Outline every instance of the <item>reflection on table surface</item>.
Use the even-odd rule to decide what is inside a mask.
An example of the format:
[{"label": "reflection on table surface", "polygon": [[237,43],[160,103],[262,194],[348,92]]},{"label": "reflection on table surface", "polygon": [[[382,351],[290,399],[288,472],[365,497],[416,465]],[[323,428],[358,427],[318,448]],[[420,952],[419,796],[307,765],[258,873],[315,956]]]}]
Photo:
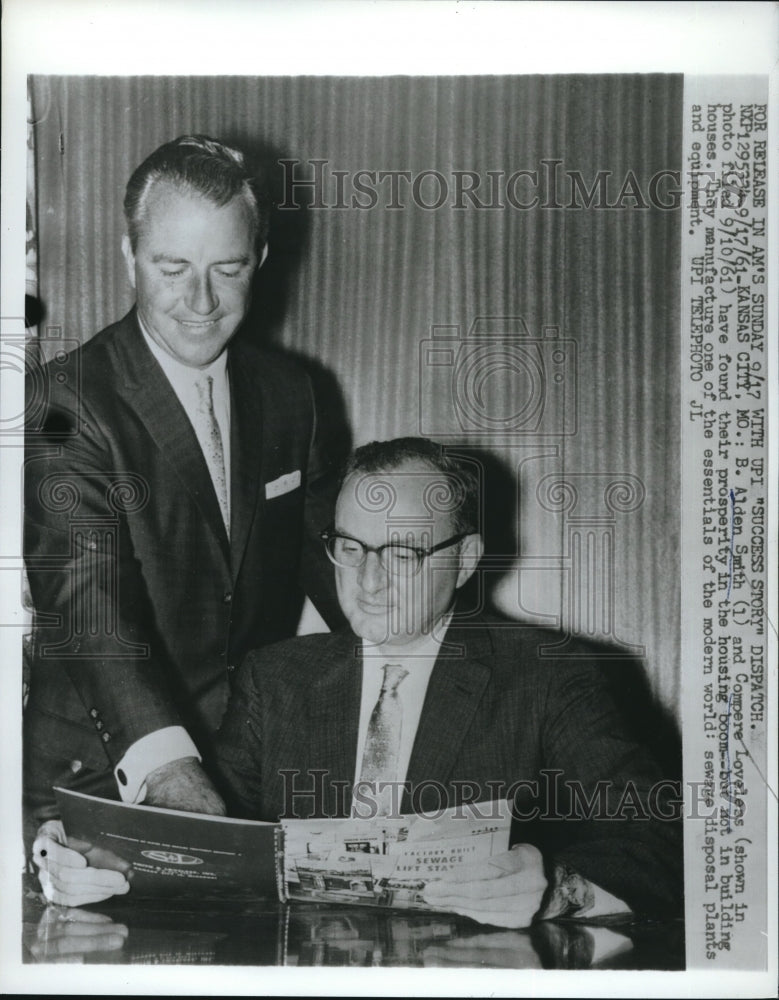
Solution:
[{"label": "reflection on table surface", "polygon": [[196,906],[121,897],[96,906],[74,909],[47,905],[39,893],[27,888],[24,903],[24,961],[135,964],[173,964],[392,967],[460,967],[554,969],[622,968],[681,969],[684,965],[684,930],[682,921],[629,922],[595,925],[572,921],[542,922],[523,932],[489,927],[453,915],[368,909],[360,907],[302,903],[282,904],[272,900],[231,906],[204,903]]}]

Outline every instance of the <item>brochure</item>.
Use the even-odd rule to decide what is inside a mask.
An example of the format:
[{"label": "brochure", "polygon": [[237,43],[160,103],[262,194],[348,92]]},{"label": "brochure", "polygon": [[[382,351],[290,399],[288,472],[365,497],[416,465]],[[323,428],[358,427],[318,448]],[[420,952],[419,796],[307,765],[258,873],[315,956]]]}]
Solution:
[{"label": "brochure", "polygon": [[422,910],[434,909],[423,900],[423,889],[431,880],[467,878],[470,866],[508,850],[511,817],[506,801],[457,806],[437,813],[363,819],[290,820],[272,823],[217,817],[112,801],[58,788],[56,794],[69,844],[84,853],[91,866],[125,870],[130,863],[131,892],[137,897],[165,898],[194,896],[203,899],[243,899],[258,896]]}]

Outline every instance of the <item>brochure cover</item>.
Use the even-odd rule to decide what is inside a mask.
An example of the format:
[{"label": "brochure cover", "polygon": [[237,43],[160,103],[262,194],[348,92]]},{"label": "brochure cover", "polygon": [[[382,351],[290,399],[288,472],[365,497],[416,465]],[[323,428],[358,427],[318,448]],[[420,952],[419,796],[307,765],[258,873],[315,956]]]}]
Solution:
[{"label": "brochure cover", "polygon": [[55,792],[64,826],[71,845],[84,852],[91,866],[122,869],[121,861],[132,864],[130,878],[132,895],[157,898],[193,896],[202,899],[235,899],[282,895],[281,866],[281,827],[277,824],[233,819],[123,803],[56,788]]}]

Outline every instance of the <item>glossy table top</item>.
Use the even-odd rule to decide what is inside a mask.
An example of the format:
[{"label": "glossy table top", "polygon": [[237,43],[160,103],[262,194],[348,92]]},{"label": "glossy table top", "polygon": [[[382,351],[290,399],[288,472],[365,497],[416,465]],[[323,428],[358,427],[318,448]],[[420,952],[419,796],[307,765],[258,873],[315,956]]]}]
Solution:
[{"label": "glossy table top", "polygon": [[247,966],[460,967],[542,969],[680,969],[684,967],[684,921],[584,923],[580,921],[544,922],[522,932],[482,925],[450,914],[391,911],[333,904],[283,903],[271,900],[229,904],[188,904],[132,899],[127,896],[80,909],[46,906],[34,880],[27,882],[24,890],[23,939],[24,962],[69,962],[125,964],[198,964]]}]

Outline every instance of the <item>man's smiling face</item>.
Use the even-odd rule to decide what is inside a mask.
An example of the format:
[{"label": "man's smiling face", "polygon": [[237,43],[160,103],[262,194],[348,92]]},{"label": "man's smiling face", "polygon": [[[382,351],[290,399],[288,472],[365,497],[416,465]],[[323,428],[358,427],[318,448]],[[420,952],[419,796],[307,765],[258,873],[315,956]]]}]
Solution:
[{"label": "man's smiling face", "polygon": [[181,189],[161,180],[148,194],[135,252],[126,236],[123,245],[130,281],[136,292],[138,312],[149,335],[166,352],[184,364],[193,367],[205,367],[219,356],[241,323],[249,307],[252,279],[259,261],[255,245],[256,220],[250,204],[240,195],[221,207],[198,194]]}]

